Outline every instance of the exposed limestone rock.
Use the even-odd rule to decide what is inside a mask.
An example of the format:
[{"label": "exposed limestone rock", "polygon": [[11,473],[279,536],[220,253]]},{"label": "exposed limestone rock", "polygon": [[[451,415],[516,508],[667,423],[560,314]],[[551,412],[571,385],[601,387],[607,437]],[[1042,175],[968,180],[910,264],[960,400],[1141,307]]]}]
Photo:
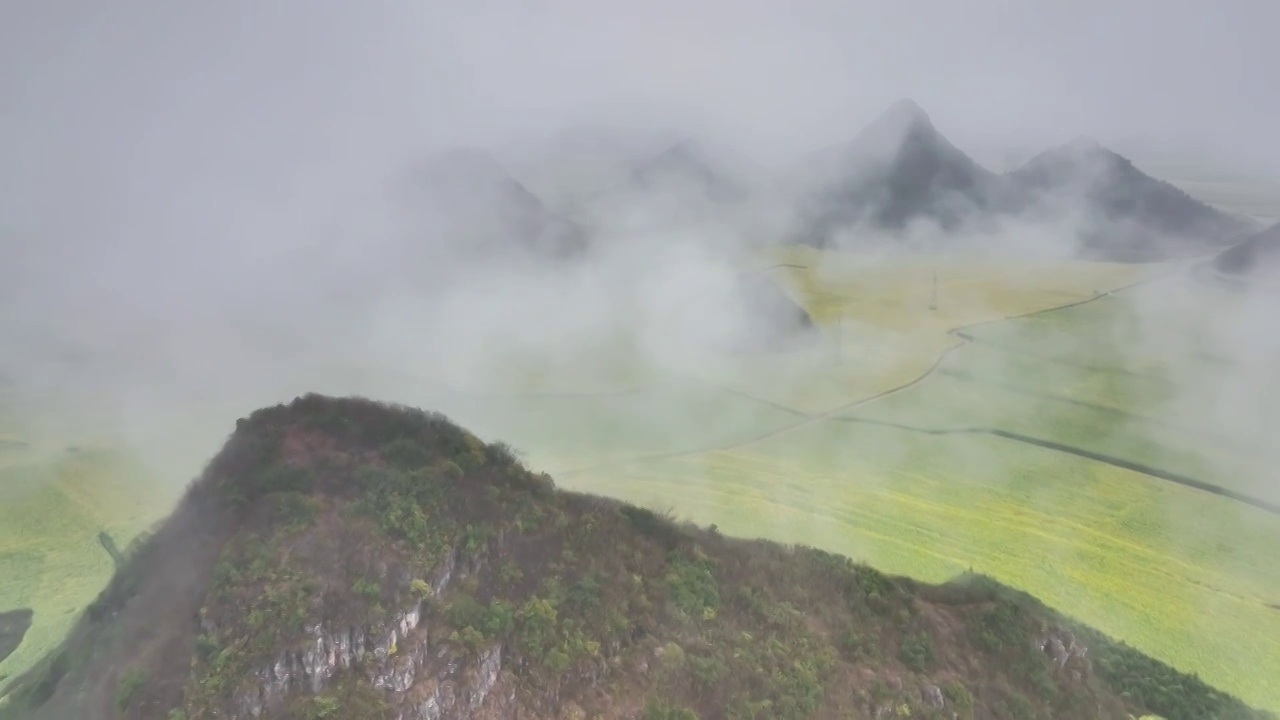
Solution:
[{"label": "exposed limestone rock", "polygon": [[945,701],[940,688],[934,685],[925,685],[921,690],[922,699],[928,706],[937,709],[942,709],[945,705]]},{"label": "exposed limestone rock", "polygon": [[[498,644],[481,653],[474,672],[465,678],[459,678],[467,660],[456,656],[447,647],[433,647],[427,626],[422,625],[423,604],[419,600],[392,617],[386,625],[377,628],[358,625],[331,629],[318,622],[307,627],[311,639],[305,647],[283,652],[255,673],[257,686],[235,696],[233,720],[259,717],[267,710],[281,706],[292,694],[299,692],[321,693],[337,672],[355,668],[365,670],[373,687],[400,699],[423,678],[436,680],[436,687],[405,718],[446,718],[454,716],[454,712],[471,713],[488,697],[497,682],[502,670],[502,648]],[[448,554],[427,582],[434,597],[444,592],[458,574],[459,556],[456,551]],[[469,558],[462,574],[480,569],[482,562]]]},{"label": "exposed limestone rock", "polygon": [[1078,642],[1071,632],[1055,627],[1038,645],[1040,650],[1050,655],[1057,669],[1062,670],[1070,664],[1074,666],[1070,678],[1082,677],[1081,668],[1086,675],[1091,669],[1091,661],[1087,658],[1088,648]]}]

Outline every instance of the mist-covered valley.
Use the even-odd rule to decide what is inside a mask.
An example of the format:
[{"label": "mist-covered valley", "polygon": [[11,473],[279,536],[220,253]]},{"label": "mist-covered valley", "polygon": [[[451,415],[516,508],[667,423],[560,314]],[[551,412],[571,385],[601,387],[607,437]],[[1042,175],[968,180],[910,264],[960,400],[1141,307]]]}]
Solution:
[{"label": "mist-covered valley", "polygon": [[[248,414],[304,395],[359,396],[437,411],[568,488],[633,502],[738,536],[812,545],[926,583],[982,572],[1259,708],[1280,709],[1270,676],[1280,669],[1279,483],[1274,435],[1279,411],[1276,226],[1280,169],[1266,109],[1219,79],[1265,82],[1267,10],[1231,7],[1213,20],[1181,7],[1157,12],[1203,48],[1193,62],[1180,41],[1147,31],[1136,5],[1104,28],[1087,7],[933,9],[930,24],[897,7],[648,5],[625,14],[576,2],[340,6],[231,4],[184,10],[133,0],[107,9],[69,2],[4,11],[1,55],[0,302],[0,578],[0,611],[35,609],[20,639],[0,660],[0,693],[60,643],[115,570],[100,533],[123,545],[164,519]],[[993,39],[969,53],[964,37]]]}]

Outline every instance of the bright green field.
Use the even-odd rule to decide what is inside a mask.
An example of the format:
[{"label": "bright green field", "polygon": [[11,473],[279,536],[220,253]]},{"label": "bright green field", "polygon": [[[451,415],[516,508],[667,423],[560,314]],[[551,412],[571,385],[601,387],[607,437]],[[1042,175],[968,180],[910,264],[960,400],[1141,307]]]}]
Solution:
[{"label": "bright green field", "polygon": [[[1082,263],[1006,266],[961,261],[863,268],[851,257],[827,258],[800,250],[784,259],[810,268],[774,271],[839,343],[783,357],[713,360],[686,367],[588,371],[591,362],[564,373],[545,366],[505,374],[498,390],[452,387],[424,373],[365,372],[359,379],[314,387],[323,392],[353,392],[438,409],[487,438],[505,440],[564,485],[665,508],[733,534],[808,543],[864,559],[888,571],[940,581],[968,568],[988,573],[1257,705],[1280,707],[1280,609],[1280,531],[1280,516],[1096,461],[983,434],[936,435],[863,422],[869,420],[932,430],[996,427],[1147,463],[1261,496],[1255,472],[1265,445],[1188,411],[1186,386],[1216,368],[1211,352],[1170,352],[1166,344],[1132,342],[1150,312],[1138,299],[1168,291],[1159,284],[1017,321],[1003,319],[1077,302],[1140,279],[1135,267]],[[0,479],[0,608],[32,606],[37,622],[23,647],[0,667],[0,675],[17,673],[50,646],[110,574],[110,563],[94,536],[106,527],[122,542],[163,511],[220,440],[203,428],[230,430],[235,415],[287,397],[274,397],[197,422],[202,437],[181,478],[164,486],[117,454],[68,456],[15,450]],[[939,308],[928,310],[933,274],[938,274]],[[948,331],[989,321],[968,330],[976,342],[967,343]],[[4,431],[21,436],[20,422]]]},{"label": "bright green field", "polygon": [[0,665],[0,675],[18,673],[55,645],[71,626],[77,614],[102,588],[113,572],[110,559],[96,537],[104,529],[122,546],[168,509],[173,490],[151,479],[141,467],[123,456],[105,451],[86,450],[47,456],[32,452],[9,452],[0,460],[0,608],[30,607],[36,610],[32,626],[20,648]]}]

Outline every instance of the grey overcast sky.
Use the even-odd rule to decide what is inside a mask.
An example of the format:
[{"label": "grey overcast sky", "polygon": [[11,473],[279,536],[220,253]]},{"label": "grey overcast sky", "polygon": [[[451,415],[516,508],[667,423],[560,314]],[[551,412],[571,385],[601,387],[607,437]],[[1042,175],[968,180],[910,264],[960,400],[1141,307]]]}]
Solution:
[{"label": "grey overcast sky", "polygon": [[[117,242],[189,222],[191,203],[311,202],[416,149],[457,142],[495,143],[576,123],[622,122],[696,128],[769,157],[783,158],[847,138],[896,98],[912,97],[928,110],[945,135],[981,156],[987,147],[1036,147],[1087,134],[1124,148],[1137,140],[1165,152],[1210,154],[1280,170],[1276,123],[1280,116],[1280,4],[1271,0],[1037,0],[1022,1],[672,0],[605,2],[598,0],[223,0],[193,4],[168,0],[8,0],[0,10],[0,232],[34,238],[73,228],[106,227],[145,217],[149,226],[103,236]],[[207,217],[208,231],[234,235],[236,216]]]}]

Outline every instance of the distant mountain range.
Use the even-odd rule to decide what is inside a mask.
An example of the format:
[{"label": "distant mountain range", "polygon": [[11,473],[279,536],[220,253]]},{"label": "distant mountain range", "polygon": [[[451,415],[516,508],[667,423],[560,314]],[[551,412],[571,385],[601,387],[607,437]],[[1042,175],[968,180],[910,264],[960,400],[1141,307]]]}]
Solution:
[{"label": "distant mountain range", "polygon": [[[996,173],[984,167],[945,138],[918,104],[902,99],[849,141],[800,168],[803,181],[768,184],[767,179],[746,173],[689,136],[660,144],[661,137],[595,137],[550,147],[530,169],[561,211],[553,211],[485,150],[457,149],[426,158],[411,172],[412,201],[427,221],[424,233],[471,252],[505,252],[514,247],[554,260],[584,253],[591,238],[605,235],[666,237],[670,230],[713,219],[732,222],[742,234],[823,247],[847,242],[848,235],[873,243],[899,240],[919,225],[936,229],[946,242],[962,230],[976,238],[999,232],[1004,223],[1054,228],[1085,257],[1125,261],[1151,261],[1216,252],[1258,230],[1253,221],[1225,213],[1140,170],[1128,159],[1085,137],[1042,152],[1010,172]],[[778,224],[777,207],[797,198],[795,216]],[[770,201],[754,208],[761,196]]]},{"label": "distant mountain range", "polygon": [[896,234],[918,221],[932,222],[945,232],[1014,217],[1074,226],[1081,251],[1094,257],[1126,260],[1149,260],[1212,251],[1244,236],[1255,227],[1250,221],[1215,210],[1170,184],[1144,174],[1127,159],[1089,139],[1080,139],[1041,153],[1011,172],[1000,174],[987,170],[948,141],[934,126],[926,112],[909,99],[895,104],[824,163],[819,185],[803,204],[794,242],[823,246],[834,242],[842,231],[859,230],[873,234]]}]

